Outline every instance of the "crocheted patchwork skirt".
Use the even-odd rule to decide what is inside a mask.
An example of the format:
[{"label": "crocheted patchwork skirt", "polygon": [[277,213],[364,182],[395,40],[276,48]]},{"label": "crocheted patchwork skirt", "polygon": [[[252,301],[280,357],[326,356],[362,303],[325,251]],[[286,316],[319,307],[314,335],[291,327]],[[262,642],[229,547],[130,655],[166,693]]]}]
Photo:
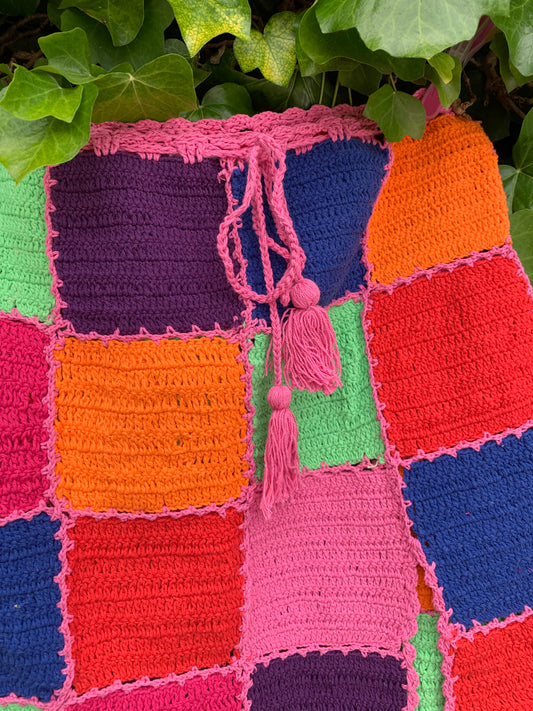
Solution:
[{"label": "crocheted patchwork skirt", "polygon": [[0,175],[0,703],[10,709],[174,711],[489,711],[533,710],[533,291],[510,241],[506,205],[493,148],[479,124],[447,114],[430,121],[423,138],[389,145],[358,108],[317,108],[215,121],[95,125],[89,145],[69,163],[33,173],[16,188],[5,172]]}]

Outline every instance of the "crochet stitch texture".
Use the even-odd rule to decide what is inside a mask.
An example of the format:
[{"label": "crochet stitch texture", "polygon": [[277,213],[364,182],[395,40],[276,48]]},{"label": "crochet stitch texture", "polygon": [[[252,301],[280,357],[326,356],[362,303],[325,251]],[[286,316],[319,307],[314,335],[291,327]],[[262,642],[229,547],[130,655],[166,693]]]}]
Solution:
[{"label": "crochet stitch texture", "polygon": [[[90,143],[69,163],[32,174],[16,189],[3,171],[0,180],[0,708],[82,711],[526,711],[533,708],[533,291],[510,241],[505,199],[492,146],[478,124],[446,114],[430,121],[423,139],[388,145],[358,107],[316,108],[217,121],[93,125]],[[335,354],[312,350],[316,340],[329,344],[332,327],[342,368],[333,389],[285,389],[286,324],[296,309],[309,330],[296,345],[301,364],[314,359],[319,377]],[[284,448],[297,444],[300,473],[275,471],[278,500],[265,507],[269,451],[283,463]]]}]

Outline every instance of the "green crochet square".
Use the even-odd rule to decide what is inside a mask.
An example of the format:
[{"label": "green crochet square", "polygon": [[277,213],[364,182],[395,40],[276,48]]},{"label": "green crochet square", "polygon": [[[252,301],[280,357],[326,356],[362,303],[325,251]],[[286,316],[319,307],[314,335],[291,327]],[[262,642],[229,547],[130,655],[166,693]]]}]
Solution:
[{"label": "green crochet square", "polygon": [[417,652],[414,662],[414,667],[419,677],[420,682],[417,691],[419,698],[418,708],[427,711],[440,711],[444,708],[443,685],[444,677],[441,672],[442,656],[438,649],[437,644],[439,636],[437,629],[437,615],[422,613],[417,616],[418,631],[411,641]]},{"label": "green crochet square", "polygon": [[15,307],[23,316],[31,317],[35,316],[42,322],[47,322],[55,301],[51,293],[52,279],[49,268],[49,262],[45,249],[46,234],[45,213],[45,194],[43,184],[44,168],[35,171],[29,175],[17,186],[4,168],[0,166],[0,311],[9,312]]},{"label": "green crochet square", "polygon": [[[341,305],[329,308],[329,316],[336,334],[341,360],[343,386],[329,396],[319,393],[295,390],[292,394],[291,408],[296,418],[299,430],[299,454],[301,464],[311,470],[317,470],[323,462],[330,466],[361,463],[364,454],[370,459],[382,459],[384,448],[369,376],[369,366],[365,351],[365,343],[361,320],[362,304],[349,301]],[[256,477],[262,480],[265,444],[271,410],[267,402],[267,395],[272,383],[272,376],[264,377],[264,364],[270,336],[263,334],[256,336],[249,356],[253,369],[252,382],[253,388],[252,403],[255,409],[253,438],[257,468]]]}]

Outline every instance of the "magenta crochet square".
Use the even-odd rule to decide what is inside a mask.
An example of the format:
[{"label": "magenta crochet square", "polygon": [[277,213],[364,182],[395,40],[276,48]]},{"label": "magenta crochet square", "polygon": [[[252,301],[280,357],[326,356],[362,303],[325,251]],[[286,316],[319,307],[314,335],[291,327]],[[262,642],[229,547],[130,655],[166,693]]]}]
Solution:
[{"label": "magenta crochet square", "polygon": [[81,711],[212,711],[242,711],[242,704],[239,698],[242,691],[242,684],[238,682],[234,674],[213,673],[204,678],[200,676],[191,678],[183,683],[169,683],[156,687],[140,687],[127,693],[122,690],[109,694],[103,697],[95,696],[72,708]]},{"label": "magenta crochet square", "polygon": [[99,157],[90,153],[82,153],[70,162],[51,169],[51,201],[54,209],[51,213],[52,227],[57,233],[51,244],[57,253],[55,264],[59,279],[63,282],[59,290],[64,306],[62,313],[79,333],[111,334],[118,329],[125,335],[137,334],[143,328],[154,334],[165,333],[168,326],[179,332],[191,332],[193,325],[203,330],[212,330],[217,322],[222,328],[231,328],[238,319],[243,306],[227,281],[223,265],[217,251],[217,237],[219,225],[228,210],[224,185],[218,181],[219,161],[209,160],[187,165],[180,156],[162,156],[158,160],[144,159],[136,155],[121,153]]},{"label": "magenta crochet square", "polygon": [[398,653],[403,645],[416,631],[415,619],[419,608],[416,592],[416,563],[399,496],[397,473],[384,465],[371,469],[353,469],[309,475],[290,501],[276,506],[271,519],[265,521],[257,495],[245,516],[245,604],[243,614],[242,653],[245,658],[257,659],[264,655],[301,647],[349,645],[378,647],[391,653]]},{"label": "magenta crochet square", "polygon": [[45,403],[48,381],[45,350],[50,338],[33,325],[14,321],[0,320],[0,516],[7,516],[17,510],[28,511],[35,507],[43,497],[48,485],[44,470],[47,463],[46,449],[41,446],[48,440],[44,424],[48,414]]}]

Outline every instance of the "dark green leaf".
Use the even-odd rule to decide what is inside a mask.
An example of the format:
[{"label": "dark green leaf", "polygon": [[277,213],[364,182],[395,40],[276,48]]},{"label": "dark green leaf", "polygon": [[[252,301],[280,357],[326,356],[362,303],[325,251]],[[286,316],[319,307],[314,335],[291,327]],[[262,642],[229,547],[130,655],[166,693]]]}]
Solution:
[{"label": "dark green leaf", "polygon": [[508,209],[508,213],[512,213],[513,207],[513,202],[518,173],[513,166],[500,164],[499,167],[500,176],[502,180],[503,187],[506,195]]},{"label": "dark green leaf", "polygon": [[60,9],[76,7],[82,10],[88,15],[106,26],[111,36],[114,46],[122,46],[128,44],[136,37],[143,23],[144,15],[144,0],[129,0],[125,2],[121,0],[63,0],[60,4]]},{"label": "dark green leaf", "polygon": [[0,14],[24,16],[30,15],[35,12],[39,4],[39,0],[0,0]]},{"label": "dark green leaf", "polygon": [[513,157],[516,168],[521,170],[533,176],[533,109],[531,109],[523,121],[519,137],[513,149]]},{"label": "dark green leaf", "polygon": [[195,110],[189,113],[187,117],[190,121],[195,121],[206,118],[226,119],[235,114],[242,114],[251,115],[253,111],[251,99],[248,92],[244,87],[234,83],[225,83],[214,87],[205,94],[201,105]]},{"label": "dark green leaf", "polygon": [[75,84],[82,84],[93,80],[91,68],[89,45],[86,34],[82,29],[77,28],[69,31],[60,32],[39,38],[39,45],[48,60],[48,64],[38,68],[62,75],[69,81]]},{"label": "dark green leaf", "polygon": [[533,75],[527,76],[522,75],[510,60],[509,53],[509,49],[505,37],[502,33],[498,33],[494,38],[490,46],[490,48],[499,60],[499,71],[502,78],[509,93],[516,89],[533,80]]},{"label": "dark green leaf", "polygon": [[165,39],[164,48],[166,54],[177,54],[186,58],[187,59],[191,58],[188,50],[186,44],[182,41],[175,38],[171,38],[166,40]]},{"label": "dark green leaf", "polygon": [[236,59],[245,73],[259,68],[265,78],[273,82],[284,86],[288,85],[293,74],[296,62],[295,37],[294,25],[296,16],[293,12],[281,12],[273,15],[267,23],[262,34],[256,30],[252,30],[248,40],[237,38],[233,47]]},{"label": "dark green leaf", "polygon": [[250,35],[251,12],[248,0],[169,0],[172,7],[182,35],[191,55],[195,55],[210,39],[224,33],[229,33],[243,39],[248,39]]},{"label": "dark green leaf", "polygon": [[59,0],[50,0],[47,5],[47,13],[51,24],[58,28],[62,27],[61,26],[61,13],[59,9]]},{"label": "dark green leaf", "polygon": [[516,169],[512,166],[504,165],[500,165],[500,173],[507,200],[509,212],[530,209],[533,205],[533,176],[525,172]]},{"label": "dark green leaf", "polygon": [[450,107],[451,105],[459,96],[461,88],[461,80],[462,68],[461,61],[456,57],[451,57],[453,68],[450,81],[445,83],[437,70],[433,66],[429,66],[426,72],[426,76],[436,87],[438,92],[440,103],[446,108]]},{"label": "dark green leaf", "polygon": [[481,15],[508,14],[510,0],[470,0],[466,2],[454,2],[439,0],[339,0],[320,0],[316,5],[317,18],[323,32],[331,33],[356,27],[366,45],[373,50],[383,49],[395,57],[432,57],[437,53],[463,40],[468,40],[475,34]]},{"label": "dark green leaf", "polygon": [[183,112],[196,108],[196,97],[194,89],[192,68],[187,60],[179,55],[172,54],[159,57],[133,73],[123,72],[111,72],[94,80],[99,90],[99,96],[94,108],[93,120],[97,122],[112,121],[134,122],[146,118],[163,121],[176,116]]},{"label": "dark green leaf", "polygon": [[88,38],[91,55],[91,61],[95,64],[99,64],[107,70],[111,69],[124,62],[129,62],[136,70],[142,66],[165,53],[165,41],[164,32],[173,19],[173,14],[167,0],[145,0],[145,20],[136,38],[130,43],[122,47],[114,47],[108,31],[102,24],[76,9],[69,9],[64,11],[61,17],[61,29],[65,31],[78,27],[84,30]]},{"label": "dark green leaf", "polygon": [[533,283],[533,209],[524,209],[512,214],[510,218],[510,227],[513,244],[517,252],[523,266],[531,282]]},{"label": "dark green leaf", "polygon": [[316,11],[320,5],[320,1],[307,10],[301,17],[297,32],[299,45],[304,53],[316,64],[325,64],[333,59],[341,57],[350,59],[372,66],[382,73],[395,73],[402,79],[406,81],[412,81],[422,76],[424,72],[425,61],[420,59],[407,59],[392,57],[384,51],[373,52],[366,47],[355,28],[347,30],[325,34],[321,30],[316,17]]},{"label": "dark green leaf", "polygon": [[0,74],[8,75],[11,79],[13,77],[13,73],[10,68],[8,64],[4,63],[0,63]]},{"label": "dark green leaf", "polygon": [[193,71],[193,78],[195,87],[202,83],[210,76],[210,72],[199,68],[193,63],[185,43],[177,39],[172,38],[165,40],[165,54],[176,54],[185,57],[191,63]]},{"label": "dark green leaf", "polygon": [[533,110],[530,110],[523,122],[519,137],[513,149],[513,159],[516,166],[500,166],[500,172],[509,204],[512,208],[512,212],[533,208]]},{"label": "dark green leaf", "polygon": [[18,118],[31,121],[51,116],[67,122],[72,121],[81,103],[83,91],[81,86],[73,88],[62,88],[53,76],[34,71],[30,71],[19,65],[15,71],[13,81],[9,84],[7,91],[0,104],[2,108],[8,111]]},{"label": "dark green leaf", "polygon": [[393,90],[391,86],[386,84],[370,96],[364,111],[365,116],[375,121],[383,132],[387,140],[394,142],[400,141],[404,136],[410,136],[416,139],[421,138],[425,130],[426,118],[425,110],[421,102],[412,96],[403,92]]},{"label": "dark green leaf", "polygon": [[359,64],[349,71],[339,71],[339,78],[340,84],[356,91],[364,96],[368,96],[376,91],[379,87],[382,76],[381,72],[369,65]]},{"label": "dark green leaf", "polygon": [[533,75],[533,3],[529,0],[510,0],[510,12],[506,17],[505,13],[499,14],[490,14],[494,22],[505,34],[510,52],[510,60],[521,75],[528,76]]},{"label": "dark green leaf", "polygon": [[17,182],[30,172],[42,166],[64,162],[73,158],[88,141],[90,134],[90,124],[92,108],[98,91],[93,85],[87,85],[82,88],[83,94],[80,106],[72,122],[67,123],[52,117],[43,118],[36,121],[26,121],[19,119],[0,107],[0,161]]}]

